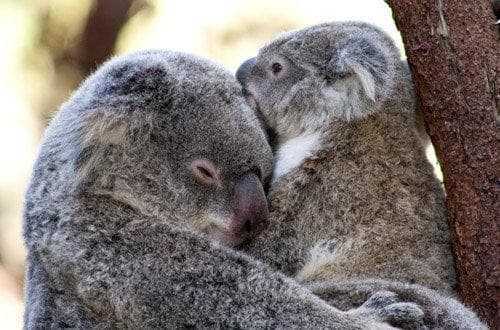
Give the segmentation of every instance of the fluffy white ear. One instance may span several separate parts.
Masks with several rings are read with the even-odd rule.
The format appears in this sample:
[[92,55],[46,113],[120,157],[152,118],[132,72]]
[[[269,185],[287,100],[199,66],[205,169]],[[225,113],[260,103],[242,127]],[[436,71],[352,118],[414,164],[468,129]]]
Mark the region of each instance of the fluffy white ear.
[[363,87],[364,91],[366,95],[371,101],[375,101],[375,81],[373,75],[365,68],[361,64],[350,59],[346,59],[346,64],[349,69],[353,72],[361,83]]
[[75,182],[75,186],[78,190],[87,188],[94,182],[99,175],[95,169],[102,167],[109,157],[112,152],[118,147],[126,142],[128,129],[128,121],[124,119],[125,115],[116,115],[112,116],[100,111],[96,111],[87,117],[79,132],[80,138],[80,148],[75,149],[71,157],[73,164]]
[[379,95],[377,95],[378,91],[385,90],[388,84],[389,68],[389,61],[386,53],[381,47],[377,47],[375,43],[366,38],[347,37],[337,43],[332,51],[332,56],[325,71],[327,81],[334,83],[336,81],[353,76],[358,80],[362,87],[364,93],[367,98],[372,101],[376,101]]

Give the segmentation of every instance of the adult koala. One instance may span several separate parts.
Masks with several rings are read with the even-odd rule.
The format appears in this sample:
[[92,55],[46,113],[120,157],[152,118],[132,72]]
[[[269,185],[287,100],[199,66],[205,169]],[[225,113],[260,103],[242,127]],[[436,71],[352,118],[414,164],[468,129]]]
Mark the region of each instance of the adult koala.
[[367,327],[389,327],[385,321],[412,324],[421,320],[422,313],[414,304],[398,303],[394,294],[382,291],[372,297],[360,308],[347,312],[336,310],[290,279],[266,266],[219,243],[235,244],[255,233],[267,221],[267,207],[261,181],[271,174],[272,155],[253,113],[246,105],[237,82],[228,72],[205,60],[185,54],[163,51],[150,51],[137,53],[111,60],[84,82],[77,92],[63,105],[46,130],[26,196],[24,216],[24,236],[28,252],[28,270],[26,276],[26,299],[25,328],[122,328],[233,327],[237,328],[310,327],[359,329]]
[[[237,71],[237,76],[249,101],[267,129],[275,154],[275,166],[270,194],[270,227],[259,237],[242,248],[248,253],[305,283],[310,283],[314,291],[341,309],[359,303],[368,292],[393,286],[396,292],[405,292],[405,297],[422,303],[430,327],[466,327],[471,324],[482,328],[480,321],[462,305],[444,296],[454,294],[455,278],[443,190],[434,175],[415,127],[415,97],[410,74],[391,38],[376,28],[364,23],[347,22],[323,24],[282,34],[260,50],[258,56],[245,62]],[[443,296],[420,286],[438,290]],[[339,293],[330,297],[329,291]]]

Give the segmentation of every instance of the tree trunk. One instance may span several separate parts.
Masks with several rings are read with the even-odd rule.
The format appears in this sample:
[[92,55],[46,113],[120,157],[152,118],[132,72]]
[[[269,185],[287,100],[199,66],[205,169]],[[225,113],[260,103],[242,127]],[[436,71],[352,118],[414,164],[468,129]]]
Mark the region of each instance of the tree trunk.
[[480,317],[496,330],[500,326],[498,313],[500,294],[499,241],[498,225],[499,201],[498,195],[499,183],[498,142],[496,118],[498,114],[499,89],[500,81],[498,76],[499,56],[499,31],[496,25],[490,0],[421,0],[389,0],[397,26],[402,35],[427,129],[435,148],[443,173],[446,192],[449,222],[452,236],[460,296],[465,303],[476,311]]
[[54,73],[53,79],[46,82],[51,87],[43,92],[44,96],[38,110],[44,122],[48,122],[52,116],[52,112],[66,99],[69,92],[77,87],[85,77],[93,71],[101,64],[113,55],[113,51],[120,31],[130,18],[129,13],[134,6],[142,10],[140,0],[94,0],[85,25],[77,36],[71,35],[71,40],[65,31],[59,31],[58,26],[55,22],[56,18],[52,16],[49,4],[44,4],[39,6],[42,23],[40,34],[40,49],[47,49],[52,58]]
[[123,26],[127,21],[129,17],[128,12],[132,4],[132,0],[98,0],[89,16],[78,50],[77,57],[79,63],[84,71],[84,75],[88,74],[110,57],[113,51],[118,34]]

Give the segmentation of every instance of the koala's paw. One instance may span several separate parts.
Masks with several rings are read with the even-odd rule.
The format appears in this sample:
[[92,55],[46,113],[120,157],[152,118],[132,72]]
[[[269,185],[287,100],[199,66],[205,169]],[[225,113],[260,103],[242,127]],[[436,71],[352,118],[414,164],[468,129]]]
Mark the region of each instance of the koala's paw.
[[405,329],[423,329],[424,313],[420,307],[413,303],[401,302],[397,295],[395,293],[388,291],[378,291],[371,296],[365,303],[358,308],[358,312],[365,312],[379,317],[377,321],[389,323],[392,327],[393,326]]

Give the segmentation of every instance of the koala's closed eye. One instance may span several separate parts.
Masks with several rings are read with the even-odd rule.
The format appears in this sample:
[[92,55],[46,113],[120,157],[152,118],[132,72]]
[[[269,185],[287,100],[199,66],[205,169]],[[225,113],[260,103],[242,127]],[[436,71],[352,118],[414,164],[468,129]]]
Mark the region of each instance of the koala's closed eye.
[[215,165],[211,162],[207,160],[203,159],[199,159],[191,162],[191,169],[194,176],[199,182],[206,184],[215,184],[219,183],[219,177]]

